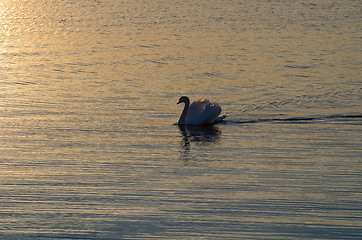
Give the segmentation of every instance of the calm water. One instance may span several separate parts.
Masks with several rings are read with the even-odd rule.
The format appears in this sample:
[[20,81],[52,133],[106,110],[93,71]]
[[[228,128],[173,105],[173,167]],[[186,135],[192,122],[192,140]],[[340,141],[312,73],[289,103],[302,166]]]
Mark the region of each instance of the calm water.
[[[362,239],[362,173],[361,2],[357,0],[326,1],[248,0],[243,1],[189,0],[120,1],[116,0],[41,1],[3,0],[0,5],[0,238],[5,239],[294,239]],[[206,98],[219,102],[228,121],[215,126],[179,128],[176,124],[183,107],[175,104],[183,94],[194,100]]]

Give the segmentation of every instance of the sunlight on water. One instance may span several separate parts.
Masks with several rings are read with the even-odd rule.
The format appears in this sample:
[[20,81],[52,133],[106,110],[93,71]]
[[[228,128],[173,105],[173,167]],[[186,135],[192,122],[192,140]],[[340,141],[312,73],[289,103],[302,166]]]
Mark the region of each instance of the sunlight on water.
[[[356,239],[361,237],[361,114],[360,8],[358,1],[346,0],[336,2],[320,1],[162,1],[52,1],[45,4],[41,1],[5,1],[0,2],[0,170],[0,227],[0,238],[5,239],[308,239]],[[218,102],[227,116],[226,121],[215,126],[174,126],[183,108],[176,101],[183,95],[188,95],[192,101],[205,98]]]

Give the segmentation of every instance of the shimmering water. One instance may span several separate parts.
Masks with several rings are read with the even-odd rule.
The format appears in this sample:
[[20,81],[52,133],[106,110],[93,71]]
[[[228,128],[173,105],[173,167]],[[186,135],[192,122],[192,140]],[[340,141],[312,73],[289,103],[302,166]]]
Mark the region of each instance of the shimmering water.
[[[0,4],[0,224],[0,239],[351,239],[362,239],[362,177],[361,24],[361,2],[352,0],[328,1],[245,0],[205,1],[186,0],[124,1],[112,0],[44,1],[2,0]],[[225,122],[214,126],[180,128],[175,124],[183,107],[175,104],[183,94],[194,100],[206,98],[219,102],[228,118]]]

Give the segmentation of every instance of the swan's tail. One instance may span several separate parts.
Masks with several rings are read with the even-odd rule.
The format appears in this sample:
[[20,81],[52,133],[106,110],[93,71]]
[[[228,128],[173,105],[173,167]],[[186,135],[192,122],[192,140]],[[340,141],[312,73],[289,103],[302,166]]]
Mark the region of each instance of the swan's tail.
[[214,123],[222,122],[227,116],[228,115],[224,115],[217,117],[214,121],[216,122]]

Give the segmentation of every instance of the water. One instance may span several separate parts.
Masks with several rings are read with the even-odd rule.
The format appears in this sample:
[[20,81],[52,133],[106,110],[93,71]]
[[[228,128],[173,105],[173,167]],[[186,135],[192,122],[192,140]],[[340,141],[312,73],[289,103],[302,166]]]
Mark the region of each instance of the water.
[[[0,235],[2,239],[289,239],[358,239],[362,237],[361,206],[362,161],[361,62],[361,6],[359,1],[348,0],[336,1],[248,1],[176,1],[172,0],[138,1],[83,0],[75,1],[5,1],[0,2],[0,110],[0,169]],[[179,128],[176,124],[183,107],[175,104],[183,94],[194,100],[208,98],[220,103],[228,120],[215,126]]]

